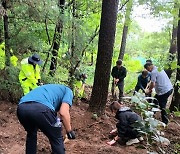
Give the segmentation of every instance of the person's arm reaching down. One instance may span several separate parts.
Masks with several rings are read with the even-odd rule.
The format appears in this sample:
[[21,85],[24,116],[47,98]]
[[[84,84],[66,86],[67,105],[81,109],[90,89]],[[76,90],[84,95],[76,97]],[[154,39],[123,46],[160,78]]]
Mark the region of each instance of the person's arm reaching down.
[[147,92],[145,93],[151,93],[153,88],[155,87],[155,82],[150,81],[149,85],[147,89]]
[[68,138],[71,139],[75,139],[75,135],[73,131],[72,130],[70,121],[70,117],[69,108],[70,110],[69,104],[63,102],[61,105],[60,110],[59,112],[64,126],[66,130]]

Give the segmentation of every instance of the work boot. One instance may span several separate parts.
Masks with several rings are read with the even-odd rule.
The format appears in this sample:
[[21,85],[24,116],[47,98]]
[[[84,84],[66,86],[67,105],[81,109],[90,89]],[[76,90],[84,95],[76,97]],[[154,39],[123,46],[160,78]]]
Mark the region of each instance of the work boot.
[[126,145],[129,145],[127,146],[134,144],[141,142],[136,138],[134,139],[132,139],[127,142],[126,141]]
[[139,141],[143,141],[145,139],[141,136],[139,137],[138,138]]

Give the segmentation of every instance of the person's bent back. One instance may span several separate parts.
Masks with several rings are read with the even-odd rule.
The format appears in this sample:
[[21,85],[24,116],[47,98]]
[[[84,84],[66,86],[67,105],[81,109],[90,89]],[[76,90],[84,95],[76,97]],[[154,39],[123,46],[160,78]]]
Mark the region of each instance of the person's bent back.
[[[37,88],[31,91],[26,95],[22,97],[19,103],[17,110],[17,115],[20,122],[23,126],[27,132],[26,145],[26,154],[36,154],[37,146],[37,130],[40,129],[48,138],[50,142],[53,154],[54,153],[61,154],[65,153],[62,135],[61,132],[61,122],[62,122],[65,128],[67,135],[69,139],[75,139],[75,135],[71,128],[70,115],[69,110],[72,105],[73,95],[72,90],[69,88],[63,85],[55,84],[47,84],[49,85],[44,85]],[[60,117],[60,121],[57,115],[57,112],[59,112]]]

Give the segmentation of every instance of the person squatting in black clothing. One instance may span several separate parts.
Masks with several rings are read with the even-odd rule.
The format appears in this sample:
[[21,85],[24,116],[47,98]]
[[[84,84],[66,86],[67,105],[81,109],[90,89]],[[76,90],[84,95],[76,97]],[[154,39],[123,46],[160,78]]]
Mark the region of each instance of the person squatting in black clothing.
[[138,80],[136,85],[135,88],[134,94],[132,95],[134,95],[136,91],[137,93],[140,89],[144,92],[142,93],[145,93],[145,88],[146,90],[147,86],[151,79],[150,73],[146,70],[143,70],[141,74],[138,76]]
[[112,130],[110,133],[110,134],[117,133],[117,136],[111,141],[106,143],[109,145],[113,145],[117,141],[120,139],[122,141],[126,142],[126,145],[131,145],[137,143],[139,143],[142,138],[139,133],[135,128],[133,125],[136,121],[141,121],[141,117],[136,113],[132,111],[129,107],[127,107],[120,103],[116,101],[114,101],[110,106],[110,110],[114,113],[116,114],[115,117],[118,121],[118,123],[116,125],[116,129]]

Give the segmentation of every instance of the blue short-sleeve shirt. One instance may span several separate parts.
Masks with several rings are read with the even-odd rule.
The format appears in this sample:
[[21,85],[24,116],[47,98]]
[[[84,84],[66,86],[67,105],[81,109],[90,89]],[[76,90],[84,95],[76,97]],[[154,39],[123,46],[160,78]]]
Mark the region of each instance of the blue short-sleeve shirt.
[[34,89],[24,96],[21,99],[19,103],[19,104],[28,102],[32,101],[37,102],[43,104],[47,106],[51,109],[55,111],[59,111],[60,107],[62,103],[63,102],[69,104],[71,106],[72,106],[73,94],[71,89],[63,85],[57,84],[48,84],[39,87],[35,89]]

